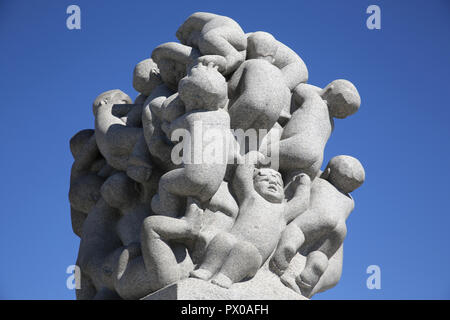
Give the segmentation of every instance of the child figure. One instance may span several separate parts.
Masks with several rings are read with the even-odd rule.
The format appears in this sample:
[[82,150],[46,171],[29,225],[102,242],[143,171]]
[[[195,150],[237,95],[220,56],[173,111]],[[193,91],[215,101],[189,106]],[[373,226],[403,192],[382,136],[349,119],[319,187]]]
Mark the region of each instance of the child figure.
[[293,90],[298,84],[307,82],[308,78],[308,71],[306,66],[302,59],[291,49],[274,38],[270,33],[258,31],[259,32],[247,33],[247,60],[256,59],[263,57],[267,58],[271,58],[271,63],[282,71],[284,77],[284,81],[289,90]]
[[246,154],[244,163],[237,166],[233,183],[233,188],[239,203],[239,213],[234,225],[229,232],[223,232],[216,235],[208,246],[205,257],[199,268],[191,273],[192,277],[208,280],[213,276],[212,283],[228,289],[232,284],[241,281],[246,278],[253,277],[273,251],[285,226],[304,210],[306,209],[309,202],[310,180],[307,175],[299,174],[291,184],[295,190],[293,198],[289,201],[285,202],[284,188],[281,175],[275,170],[268,168],[255,169],[255,164],[262,162],[264,156],[260,153],[254,151]]
[[359,108],[361,100],[357,90],[351,82],[339,79],[332,82],[323,89],[303,83],[297,86],[294,90],[292,100],[294,106],[299,107],[293,113],[291,118],[284,128],[280,141],[269,147],[273,150],[279,150],[279,160],[280,170],[284,173],[294,175],[300,172],[308,174],[312,180],[317,176],[323,161],[323,154],[325,146],[330,136],[334,126],[333,118],[337,118],[342,119],[355,113]]
[[105,92],[99,95],[94,102],[93,107],[93,112],[95,116],[95,136],[98,147],[101,153],[105,158],[110,166],[118,170],[127,171],[129,157],[136,143],[144,133],[142,128],[133,126],[127,123],[127,114],[137,108],[142,110],[142,105],[136,104],[132,104],[130,97],[120,90],[116,89]]
[[206,64],[213,62],[219,66],[219,71],[226,75],[231,74],[245,59],[247,42],[245,34],[239,25],[231,18],[210,13],[202,12],[198,12],[191,15],[179,28],[176,35],[182,44],[196,48],[197,47],[203,56],[198,60]]
[[308,71],[302,59],[293,51],[275,39],[271,34],[264,32],[256,32],[248,35],[247,40],[247,60],[240,65],[229,81],[230,113],[232,128],[245,130],[252,128],[261,134],[260,129],[270,130],[278,120],[283,123],[290,117],[289,110],[291,99],[291,91],[299,84],[308,80]]
[[238,207],[236,201],[230,192],[228,183],[223,181],[218,190],[207,204],[205,210],[201,210],[198,205],[192,198],[188,198],[188,203],[186,211],[183,217],[179,218],[168,217],[159,215],[153,215],[146,218],[142,224],[141,235],[141,240],[143,260],[147,270],[156,275],[151,285],[156,289],[162,288],[183,278],[188,276],[193,267],[186,273],[180,270],[177,253],[173,249],[173,245],[178,242],[185,246],[189,249],[190,256],[194,262],[201,256],[210,241],[215,235],[221,231],[230,231],[238,212]]
[[72,226],[74,233],[80,237],[85,219],[100,197],[100,188],[103,183],[107,169],[106,163],[99,151],[96,144],[94,130],[88,129],[79,132],[70,139],[70,147],[74,160],[71,170],[69,196]]
[[[224,77],[212,65],[206,66],[199,64],[191,69],[190,74],[181,80],[179,86],[179,97],[184,104],[186,113],[173,121],[170,125],[169,135],[177,129],[183,129],[190,137],[183,137],[183,157],[184,167],[172,170],[163,175],[160,180],[158,193],[152,200],[152,209],[156,214],[174,217],[178,216],[182,209],[187,196],[193,197],[203,204],[214,195],[224,178],[228,161],[228,152],[226,145],[219,156],[223,159],[217,162],[214,158],[208,158],[207,149],[217,145],[224,145],[224,139],[231,136],[229,114],[223,109],[228,102],[227,93],[227,85]],[[210,130],[214,130],[215,135],[206,134]]]
[[[354,207],[354,202],[349,193],[358,188],[364,181],[365,173],[361,163],[355,158],[349,156],[341,155],[331,159],[325,171],[313,181],[311,188],[311,196],[309,208],[286,227],[270,262],[270,269],[279,275],[284,273],[291,260],[300,248],[310,247],[305,268],[295,280],[304,296],[308,297],[313,289],[328,266],[329,260],[342,245],[346,234],[346,220]],[[285,283],[289,283],[290,279],[283,279]]]

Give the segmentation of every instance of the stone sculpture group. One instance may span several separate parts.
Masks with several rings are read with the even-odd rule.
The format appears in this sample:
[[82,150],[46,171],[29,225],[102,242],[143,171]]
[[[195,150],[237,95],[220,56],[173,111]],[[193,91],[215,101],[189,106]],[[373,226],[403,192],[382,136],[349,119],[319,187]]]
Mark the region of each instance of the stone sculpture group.
[[333,157],[322,172],[324,149],[334,127],[334,118],[343,119],[359,110],[360,99],[357,89],[348,80],[334,80],[323,89],[309,84],[307,67],[298,55],[267,32],[245,33],[232,18],[198,11],[189,17],[175,33],[180,42],[164,43],[153,50],[151,57],[137,64],[133,74],[133,86],[140,93],[134,101],[121,90],[113,90],[100,94],[94,101],[95,130],[81,130],[70,140],[70,147],[74,160],[71,172],[69,197],[73,230],[81,239],[77,261],[80,271],[81,286],[77,291],[77,299],[141,299],[186,281],[191,281],[193,292],[200,283],[221,292],[235,288],[245,296],[246,285],[252,283],[263,292],[265,281],[277,281],[279,290],[271,298],[308,297],[332,287],[339,281],[343,260],[343,242],[346,235],[346,220],[355,206],[350,193],[363,183],[365,174],[361,163],[354,157],[343,155]]

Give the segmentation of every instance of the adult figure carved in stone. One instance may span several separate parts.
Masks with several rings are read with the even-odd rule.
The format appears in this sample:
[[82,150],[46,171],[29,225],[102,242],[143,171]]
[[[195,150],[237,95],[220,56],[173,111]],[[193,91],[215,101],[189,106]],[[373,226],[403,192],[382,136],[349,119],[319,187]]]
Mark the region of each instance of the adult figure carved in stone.
[[[217,144],[223,145],[226,138],[231,135],[228,113],[223,109],[228,102],[227,93],[227,85],[225,79],[212,65],[208,66],[199,64],[191,69],[189,75],[181,80],[179,86],[179,97],[184,104],[186,113],[172,122],[170,130],[183,129],[189,136],[189,142],[183,145],[183,168],[174,169],[163,175],[159,183],[158,194],[152,199],[152,208],[155,213],[167,216],[176,217],[182,212],[185,197],[190,196],[205,204],[216,192],[224,178],[228,162],[228,158],[233,156],[228,150],[222,149],[223,156],[219,154],[220,160],[207,152],[208,148]],[[196,125],[201,127],[201,132],[195,129]],[[213,131],[218,134],[207,134]]]
[[286,179],[300,172],[308,174],[312,180],[317,176],[323,161],[323,154],[325,146],[330,136],[334,126],[333,118],[337,118],[342,119],[353,114],[359,109],[360,103],[360,97],[357,90],[352,83],[346,80],[335,80],[328,85],[323,89],[307,84],[300,84],[294,89],[293,98],[293,105],[296,109],[292,114],[291,118],[284,128],[279,142],[274,146],[269,147],[279,151],[279,161],[280,169],[283,173],[287,173]]
[[239,24],[230,18],[210,13],[202,12],[196,12],[189,17],[179,28],[176,35],[182,44],[196,48],[198,48],[202,55],[198,61],[207,65],[211,62],[219,66],[219,71],[226,76],[230,74],[238,68],[241,63],[245,60],[247,43],[245,35]]
[[311,187],[311,195],[309,208],[288,225],[283,233],[270,263],[271,269],[280,276],[288,266],[292,258],[302,246],[308,246],[310,251],[307,257],[306,265],[301,274],[297,277],[296,281],[304,296],[309,296],[312,290],[328,266],[329,260],[341,246],[346,235],[346,220],[354,207],[354,200],[349,194],[364,183],[365,173],[360,161],[352,157],[340,155],[331,159],[322,175],[314,180]]
[[185,269],[180,268],[177,254],[173,249],[173,244],[178,242],[184,245],[188,248],[192,258],[195,262],[201,257],[211,239],[220,231],[230,231],[238,212],[238,206],[229,189],[228,183],[222,182],[221,186],[208,203],[203,211],[199,206],[192,198],[188,198],[188,203],[185,215],[181,218],[177,218],[155,215],[146,218],[142,226],[141,236],[142,252],[146,268],[149,272],[153,274],[154,279],[152,283],[153,288],[159,289],[188,276],[188,274],[184,274]]
[[245,156],[244,163],[237,166],[233,182],[233,188],[239,202],[239,211],[237,219],[230,231],[220,233],[212,239],[207,249],[206,254],[198,269],[192,272],[191,276],[206,280],[212,277],[212,283],[228,289],[233,283],[241,281],[246,278],[253,277],[273,251],[285,226],[304,210],[306,209],[309,202],[310,180],[307,175],[301,174],[292,182],[291,187],[295,189],[294,197],[286,203],[285,199],[283,181],[281,175],[275,170],[268,168],[255,169],[263,160],[263,155],[254,151]]

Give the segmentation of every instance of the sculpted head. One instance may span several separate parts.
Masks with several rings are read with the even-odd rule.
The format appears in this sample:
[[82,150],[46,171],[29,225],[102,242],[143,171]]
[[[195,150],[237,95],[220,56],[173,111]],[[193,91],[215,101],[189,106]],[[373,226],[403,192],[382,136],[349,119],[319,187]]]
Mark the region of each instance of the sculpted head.
[[179,82],[186,74],[186,65],[175,60],[169,59],[161,59],[158,65],[159,67],[161,78],[164,83],[172,90],[175,91],[177,90],[177,86]]
[[341,79],[337,79],[339,80],[335,80],[329,84],[323,89],[322,98],[327,101],[331,117],[342,119],[353,114],[357,112],[360,106],[361,100],[358,92],[355,86],[349,81]]
[[161,78],[165,85],[170,89],[175,92],[177,91],[179,81],[186,75],[188,66],[189,66],[199,57],[200,53],[197,49],[175,42],[169,42],[160,45],[152,51],[152,58],[157,64]]
[[228,99],[228,90],[226,80],[219,71],[211,66],[205,66],[200,63],[191,69],[188,75],[181,80],[178,87],[179,97],[184,103],[187,111],[198,109],[217,110],[226,106]]
[[103,93],[98,96],[95,100],[93,104],[93,111],[94,115],[96,115],[99,107],[102,105],[111,104],[131,104],[132,102],[131,98],[126,94],[122,91],[118,89],[113,89],[115,90],[110,90]]
[[135,90],[139,92],[145,96],[149,96],[156,87],[162,83],[162,82],[158,66],[152,59],[146,59],[137,64],[134,70],[133,75],[133,86]]
[[254,176],[254,188],[263,198],[272,203],[281,203],[284,199],[285,196],[284,191],[284,186],[281,174],[278,172],[270,168],[262,168],[258,169],[255,169]]
[[269,33],[259,31],[261,32],[255,32],[248,35],[247,40],[247,59],[264,59],[272,63],[274,62],[274,58],[276,54],[278,47],[278,43],[276,39]]
[[88,142],[90,138],[94,135],[94,130],[90,129],[86,129],[80,131],[76,134],[70,139],[70,149],[74,159],[77,159],[78,157],[81,153],[83,149]]
[[363,167],[359,160],[353,157],[345,155],[340,155],[332,158],[329,162],[324,172],[327,172],[327,180],[332,184],[339,190],[344,193],[349,193],[353,191],[362,185],[365,179],[365,172]]

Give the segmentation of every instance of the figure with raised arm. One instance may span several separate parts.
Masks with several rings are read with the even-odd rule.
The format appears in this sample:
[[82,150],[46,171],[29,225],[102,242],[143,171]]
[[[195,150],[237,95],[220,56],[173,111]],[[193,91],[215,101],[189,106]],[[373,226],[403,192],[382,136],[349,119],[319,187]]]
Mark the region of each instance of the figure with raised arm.
[[[308,297],[320,278],[327,268],[330,259],[342,245],[346,234],[346,220],[354,208],[354,200],[349,194],[362,184],[365,178],[365,172],[360,162],[356,158],[342,155],[331,159],[322,175],[314,180],[311,186],[311,196],[309,208],[288,225],[283,233],[270,263],[270,269],[279,275],[283,274],[292,259],[299,249],[307,246],[309,250],[305,268],[295,280],[303,295]],[[283,281],[289,283],[289,278]]]
[[258,152],[253,151],[244,156],[244,163],[238,164],[233,181],[233,188],[238,200],[239,212],[236,221],[230,231],[217,234],[211,241],[202,262],[196,270],[192,272],[190,276],[206,280],[212,278],[212,283],[228,289],[232,284],[254,276],[274,250],[281,234],[286,225],[307,208],[309,202],[310,180],[307,175],[301,174],[290,184],[295,191],[291,201],[285,201],[283,180],[278,172],[269,168],[256,168],[264,156]]
[[[207,66],[200,64],[192,68],[189,74],[179,82],[179,98],[184,103],[185,114],[177,118],[170,123],[170,128],[167,133],[170,137],[175,130],[179,130],[189,136],[185,138],[190,142],[183,141],[183,168],[174,169],[163,175],[159,183],[158,194],[152,199],[152,209],[156,214],[174,217],[179,216],[183,209],[186,197],[193,197],[201,203],[205,203],[215,194],[224,178],[227,166],[234,153],[229,151],[227,142],[234,138],[231,134],[228,113],[223,109],[228,102],[227,93],[227,87],[225,79],[211,64]],[[208,150],[217,147],[217,154],[208,152]]]

